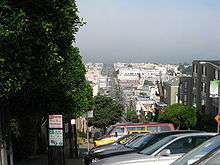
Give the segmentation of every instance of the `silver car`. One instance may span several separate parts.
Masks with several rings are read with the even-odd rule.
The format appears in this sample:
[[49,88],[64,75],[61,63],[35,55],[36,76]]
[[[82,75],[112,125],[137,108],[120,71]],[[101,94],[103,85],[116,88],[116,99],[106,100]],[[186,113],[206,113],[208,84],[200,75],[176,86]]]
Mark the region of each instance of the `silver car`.
[[[189,152],[182,157],[177,160],[171,164],[174,165],[189,165],[193,164],[198,161],[205,161],[201,159],[205,158],[203,157],[209,156],[209,155],[217,150],[220,150],[220,135],[219,135],[210,139],[201,145]],[[219,165],[220,163],[220,162],[218,163]]]
[[125,155],[120,156],[116,156],[100,160],[94,163],[91,164],[94,165],[147,165],[168,165],[170,164],[183,155],[183,154],[188,152],[205,141],[212,137],[216,135],[216,133],[191,133],[187,134],[183,134],[173,135],[169,136],[154,144],[138,153],[127,154]]

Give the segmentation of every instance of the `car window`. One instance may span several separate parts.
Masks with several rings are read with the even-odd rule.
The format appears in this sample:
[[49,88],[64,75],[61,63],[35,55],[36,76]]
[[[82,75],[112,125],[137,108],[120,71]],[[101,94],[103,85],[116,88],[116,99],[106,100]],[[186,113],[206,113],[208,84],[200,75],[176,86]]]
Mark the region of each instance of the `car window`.
[[198,147],[187,153],[182,157],[177,160],[173,163],[171,164],[174,165],[190,165],[192,164],[209,153],[210,152],[214,150],[219,147],[220,147],[220,138],[219,138],[220,136],[218,136],[216,137],[211,139],[202,144]]
[[165,138],[164,138],[156,143],[146,148],[139,153],[141,153],[146,155],[150,155],[157,151],[157,150],[163,146],[171,141],[177,137],[174,136],[169,136]]
[[182,138],[175,141],[166,147],[165,149],[169,149],[171,152],[171,154],[176,154],[185,153],[189,151],[194,147],[193,142],[193,138],[191,137],[184,137],[186,138]]
[[133,145],[131,144],[136,142],[136,140],[141,139],[141,137],[145,135],[141,134],[137,134],[135,137],[128,141],[125,145],[126,147],[130,147],[130,145]]
[[169,126],[159,126],[159,130],[162,132],[163,131],[170,131],[171,130]]
[[127,127],[128,131],[132,131],[143,130],[144,132],[145,128],[144,126],[137,126],[135,127]]
[[124,129],[125,131],[124,127],[116,127],[118,128],[114,128],[111,133],[111,135],[115,135],[116,131],[117,133],[117,135],[123,135],[124,133]]
[[160,127],[157,126],[147,126],[147,130],[150,132],[154,133],[155,132],[159,132],[158,128]]
[[178,140],[177,140],[165,148],[166,149],[170,149],[172,155],[173,154],[177,154],[186,153],[188,152],[205,141],[210,137],[206,136],[199,136],[195,137],[196,136],[192,137],[188,137],[182,138]]
[[122,137],[117,140],[117,143],[124,144],[128,142],[130,140],[136,136],[135,134],[129,134],[131,135],[127,135]]
[[143,146],[150,142],[153,137],[152,135],[146,135],[144,136],[140,139],[131,145],[130,146],[131,148],[138,149],[142,148]]

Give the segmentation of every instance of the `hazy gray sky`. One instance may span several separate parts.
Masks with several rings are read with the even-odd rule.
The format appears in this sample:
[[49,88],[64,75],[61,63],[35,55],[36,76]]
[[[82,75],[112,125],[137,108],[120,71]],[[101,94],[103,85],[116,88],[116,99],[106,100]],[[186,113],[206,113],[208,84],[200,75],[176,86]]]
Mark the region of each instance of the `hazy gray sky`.
[[154,62],[169,63],[190,62],[194,59],[220,59],[220,0],[77,0],[78,7],[80,11],[80,15],[84,18],[87,23],[80,31],[77,35],[77,46],[81,49],[81,54],[86,62],[102,62],[106,63],[117,62]]

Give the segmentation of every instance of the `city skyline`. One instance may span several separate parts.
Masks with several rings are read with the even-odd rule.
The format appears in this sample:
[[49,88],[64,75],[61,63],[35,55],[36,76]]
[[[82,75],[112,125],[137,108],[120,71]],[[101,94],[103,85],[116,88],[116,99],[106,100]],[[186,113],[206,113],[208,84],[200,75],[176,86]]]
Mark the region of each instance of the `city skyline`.
[[137,1],[127,0],[122,0],[118,1],[114,0],[95,0],[93,1],[79,0],[77,2],[81,18],[82,16],[87,23],[84,27],[82,27],[77,35],[77,46],[80,48],[81,54],[85,62],[101,62],[105,63],[124,62],[139,62],[172,63],[190,63],[195,59],[219,59],[220,49],[218,45],[220,41],[220,31],[218,27],[220,26],[220,2],[215,0],[198,0],[192,1],[188,0],[184,1],[176,0],[169,1],[165,0],[141,0]]

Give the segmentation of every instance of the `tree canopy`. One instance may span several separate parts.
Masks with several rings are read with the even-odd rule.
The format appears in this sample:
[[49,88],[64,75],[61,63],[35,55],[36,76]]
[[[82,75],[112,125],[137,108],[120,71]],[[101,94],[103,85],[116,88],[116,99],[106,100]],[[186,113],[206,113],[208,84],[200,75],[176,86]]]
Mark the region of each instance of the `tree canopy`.
[[[22,147],[24,152],[34,152],[34,148],[25,149],[25,145],[31,147],[35,146],[36,138],[43,120],[50,113],[63,114],[66,119],[74,118],[82,114],[86,111],[91,109],[93,105],[92,89],[85,78],[86,71],[80,55],[79,49],[73,45],[75,41],[75,35],[84,23],[78,14],[78,9],[74,0],[67,0],[63,1],[57,0],[4,0],[0,0],[0,46],[1,80],[0,87],[1,111],[6,111],[10,113],[11,118],[16,119],[18,126],[24,126],[19,128],[19,135],[16,139]],[[24,141],[29,139],[30,143]],[[19,146],[17,151],[21,152]],[[26,128],[33,128],[31,131]]]
[[[42,1],[38,0],[32,1],[20,1],[2,0],[0,3],[0,45],[1,79],[1,92],[0,96],[4,102],[10,100],[12,104],[27,105],[29,111],[33,111],[46,113],[58,111],[64,113],[73,110],[71,114],[76,114],[77,110],[87,109],[91,108],[89,103],[92,97],[92,91],[85,79],[85,69],[80,56],[79,50],[72,45],[75,40],[75,35],[83,23],[78,15],[78,10],[74,0],[60,1],[57,0],[53,1],[48,0]],[[14,102],[15,98],[22,101],[20,103]]]
[[94,104],[95,102],[94,109],[94,115],[92,119],[91,117],[90,124],[98,128],[101,128],[105,130],[108,126],[115,124],[120,121],[123,114],[123,109],[122,105],[118,102],[114,100],[110,97],[106,96],[96,96],[94,99]]
[[159,115],[159,120],[162,121],[166,121],[171,122],[177,125],[178,127],[183,128],[189,128],[195,126],[197,121],[196,109],[192,107],[177,103],[178,104],[169,105],[171,106],[166,107],[164,112]]
[[132,122],[137,123],[139,121],[138,116],[135,110],[129,109],[127,110],[126,119],[128,122]]

